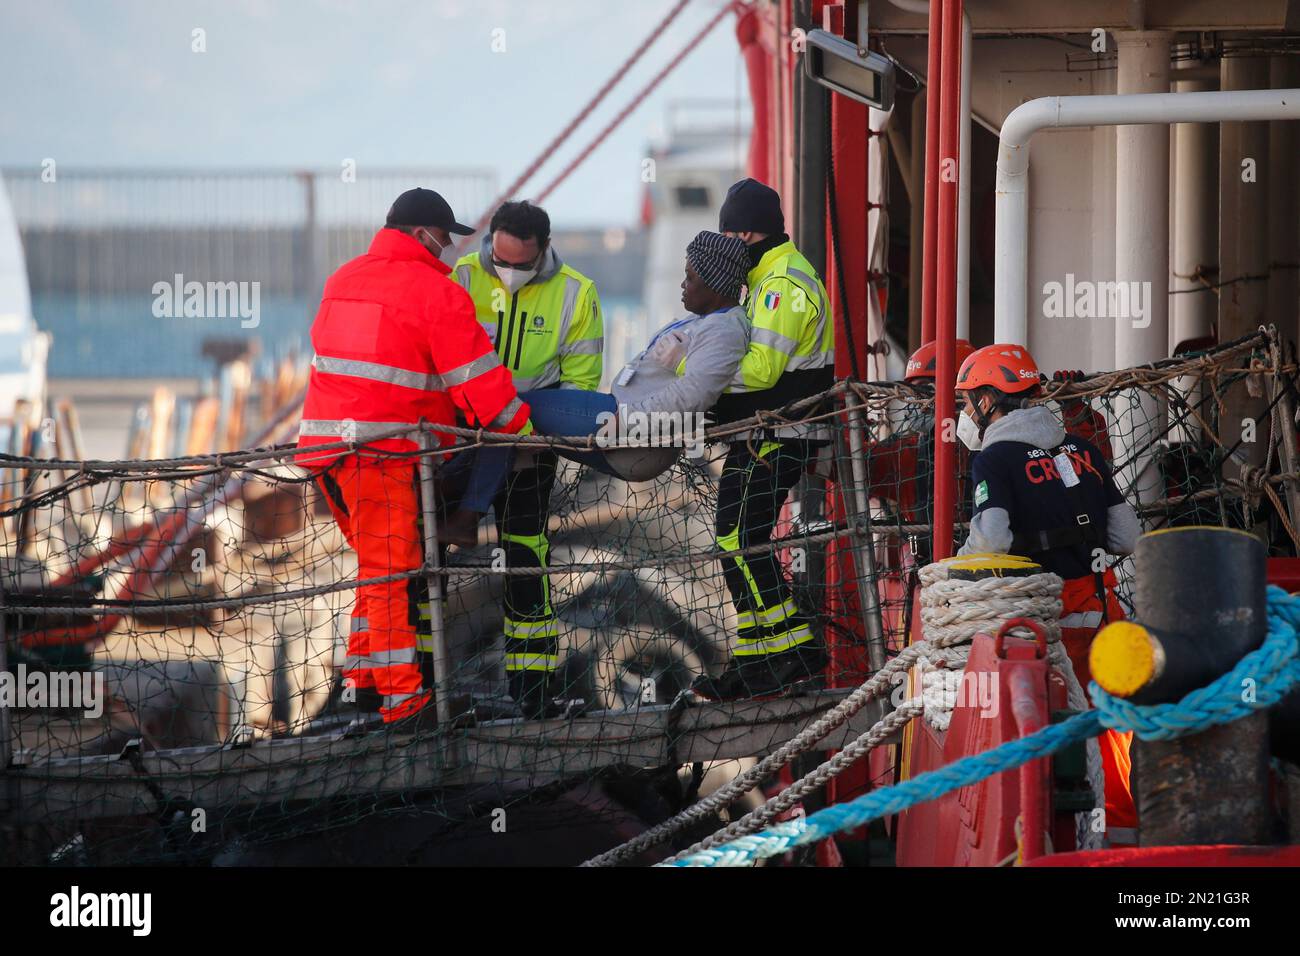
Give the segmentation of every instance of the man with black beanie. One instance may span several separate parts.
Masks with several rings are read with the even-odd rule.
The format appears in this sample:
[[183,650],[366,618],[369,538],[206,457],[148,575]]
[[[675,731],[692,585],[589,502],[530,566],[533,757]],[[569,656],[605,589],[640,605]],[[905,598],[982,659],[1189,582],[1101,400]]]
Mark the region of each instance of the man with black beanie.
[[[751,328],[750,344],[735,376],[714,409],[719,423],[731,422],[826,390],[834,381],[834,326],[827,292],[815,269],[788,238],[779,195],[768,186],[748,178],[731,186],[720,212],[719,231],[746,243],[750,266],[745,305]],[[720,676],[698,678],[691,689],[706,699],[735,699],[776,694],[817,676],[826,666],[824,643],[812,628],[812,617],[796,605],[774,552],[735,556],[722,559],[724,575],[737,613],[738,633],[733,656]],[[737,551],[769,543],[782,506],[817,448],[829,439],[820,426],[802,424],[761,429],[732,437],[720,484],[715,526],[720,550]]]

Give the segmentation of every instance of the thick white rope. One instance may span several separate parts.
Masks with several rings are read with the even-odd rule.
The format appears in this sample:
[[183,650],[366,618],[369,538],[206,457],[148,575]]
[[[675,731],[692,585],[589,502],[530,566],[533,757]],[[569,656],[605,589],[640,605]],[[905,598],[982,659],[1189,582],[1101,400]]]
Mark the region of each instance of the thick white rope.
[[[916,663],[925,719],[935,729],[946,730],[950,723],[973,638],[979,632],[994,634],[1005,620],[1024,616],[1041,624],[1048,640],[1048,659],[1064,682],[1070,709],[1082,711],[1091,707],[1061,640],[1061,577],[1048,573],[1016,577],[991,577],[972,581],[949,578],[949,565],[938,561],[920,569],[923,632],[927,642],[942,649],[923,657]],[[1104,807],[1104,779],[1099,742],[1094,737],[1086,742],[1087,778],[1097,807]],[[1079,846],[1084,849],[1100,848],[1105,837],[1092,826],[1092,814],[1082,813],[1077,818]]]

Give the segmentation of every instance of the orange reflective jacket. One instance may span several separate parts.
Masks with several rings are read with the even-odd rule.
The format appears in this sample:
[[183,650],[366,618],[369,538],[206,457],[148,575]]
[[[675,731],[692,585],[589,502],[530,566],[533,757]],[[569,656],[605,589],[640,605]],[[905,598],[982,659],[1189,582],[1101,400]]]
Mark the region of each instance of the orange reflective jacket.
[[[1071,660],[1077,678],[1086,692],[1091,679],[1088,657],[1089,647],[1100,625],[1102,606],[1095,579],[1091,576],[1065,580],[1062,590],[1062,641]],[[1136,828],[1137,824],[1136,810],[1130,783],[1132,734],[1106,730],[1098,738],[1104,774],[1107,830]],[[1103,576],[1107,623],[1124,619],[1123,611],[1113,591],[1117,583],[1113,571],[1107,570]]]
[[[343,265],[327,280],[322,301],[310,333],[315,352],[299,435],[299,448],[345,441],[359,442],[381,451],[412,451],[417,445],[407,437],[374,440],[374,436],[426,419],[435,424],[455,424],[457,410],[473,425],[500,432],[527,433],[529,408],[518,399],[510,376],[478,322],[470,295],[447,277],[450,270],[412,236],[386,227],[376,235],[367,253]],[[300,464],[325,467],[345,451],[297,455]],[[449,444],[452,436],[440,435],[440,444]]]

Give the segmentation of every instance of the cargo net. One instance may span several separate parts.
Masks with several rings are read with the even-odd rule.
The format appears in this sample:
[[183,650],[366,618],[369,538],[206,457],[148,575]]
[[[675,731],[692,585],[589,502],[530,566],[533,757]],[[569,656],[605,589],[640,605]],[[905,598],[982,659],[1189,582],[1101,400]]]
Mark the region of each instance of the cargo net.
[[[8,766],[0,777],[0,861],[40,864],[222,863],[579,863],[686,809],[790,740],[907,644],[919,568],[932,553],[933,394],[901,384],[842,382],[824,396],[708,432],[707,451],[646,482],[628,483],[560,457],[546,519],[548,597],[558,625],[558,662],[549,712],[532,720],[513,711],[505,670],[505,589],[511,579],[537,573],[507,561],[489,517],[476,547],[422,554],[423,568],[397,573],[426,646],[443,646],[446,723],[389,731],[344,681],[359,565],[314,477],[292,460],[296,405],[271,416],[260,450],[171,460],[104,462],[3,458],[4,744]],[[1263,534],[1277,554],[1298,553],[1285,501],[1293,488],[1295,370],[1268,333],[1214,349],[1047,388],[1071,429],[1101,446],[1147,527],[1213,523]],[[734,648],[739,619],[722,569],[739,553],[751,563],[775,558],[788,599],[831,657],[822,685],[790,697],[704,703],[683,692],[698,675],[719,675]],[[790,421],[820,427],[827,442],[798,465],[799,478],[776,523],[773,545],[750,542],[722,555],[715,523],[724,458],[738,443],[756,452]],[[781,787],[775,773],[761,786],[626,859],[651,862],[707,836]],[[795,765],[852,741],[882,715],[878,710],[857,715],[792,755]],[[503,438],[454,428],[455,449],[501,443]],[[535,436],[508,442],[545,452],[574,442]],[[427,589],[445,581],[446,609],[438,623]],[[386,456],[418,473],[419,452]],[[954,517],[954,544],[964,539],[967,504]],[[361,529],[411,538],[420,532],[406,527]],[[1122,596],[1132,590],[1126,562],[1118,563]]]

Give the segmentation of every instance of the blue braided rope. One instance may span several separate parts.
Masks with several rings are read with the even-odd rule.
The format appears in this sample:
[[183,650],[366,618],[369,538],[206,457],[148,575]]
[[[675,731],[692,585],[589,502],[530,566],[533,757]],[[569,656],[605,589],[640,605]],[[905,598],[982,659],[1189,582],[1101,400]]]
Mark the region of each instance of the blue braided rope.
[[1243,657],[1232,670],[1175,703],[1138,707],[1105,693],[1094,683],[1089,687],[1097,709],[1077,714],[1060,723],[889,787],[868,793],[847,803],[832,805],[804,819],[790,821],[695,854],[669,865],[703,867],[742,866],[903,811],[1060,750],[1074,743],[1099,734],[1104,729],[1131,730],[1142,739],[1167,739],[1231,722],[1278,702],[1300,679],[1300,661],[1297,657],[1297,632],[1300,628],[1300,600],[1271,585],[1267,595],[1269,633],[1261,647]]

